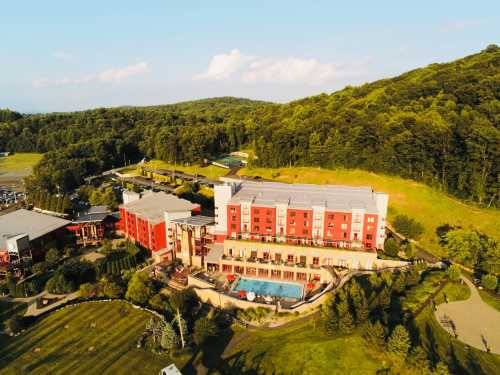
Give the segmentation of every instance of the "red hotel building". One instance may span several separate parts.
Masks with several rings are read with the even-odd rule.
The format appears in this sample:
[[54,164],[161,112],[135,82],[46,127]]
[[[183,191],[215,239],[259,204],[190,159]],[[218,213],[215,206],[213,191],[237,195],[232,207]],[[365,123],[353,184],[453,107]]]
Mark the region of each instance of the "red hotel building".
[[120,206],[120,221],[119,228],[124,235],[152,252],[153,256],[161,256],[171,254],[175,244],[171,241],[167,241],[167,229],[171,220],[190,217],[194,213],[199,213],[200,209],[199,205],[166,193],[160,192],[157,193],[149,192],[142,194],[126,191],[124,194],[124,204]]
[[281,242],[289,244],[323,246],[345,248],[383,249],[385,237],[385,224],[388,200],[388,194],[375,192],[370,187],[353,187],[333,185],[313,185],[266,182],[232,181],[226,179],[226,184],[215,186],[216,225],[215,233],[217,241],[221,242],[226,238]]

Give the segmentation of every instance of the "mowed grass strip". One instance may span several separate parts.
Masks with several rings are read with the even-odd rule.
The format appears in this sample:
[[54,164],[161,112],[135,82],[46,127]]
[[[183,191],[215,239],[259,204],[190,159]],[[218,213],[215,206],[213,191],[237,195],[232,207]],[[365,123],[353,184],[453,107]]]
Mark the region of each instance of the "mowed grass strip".
[[424,227],[424,233],[419,242],[425,248],[437,255],[442,255],[443,251],[436,233],[436,227],[445,224],[479,230],[500,241],[500,210],[496,209],[479,208],[462,202],[424,184],[406,179],[354,169],[337,169],[333,170],[311,167],[296,167],[275,169],[259,168],[251,169],[245,168],[239,171],[239,175],[258,176],[267,179],[290,183],[333,184],[356,186],[371,186],[377,191],[382,191],[389,194],[389,221],[399,214],[406,214],[421,223]]
[[[0,374],[83,374],[124,373],[145,374],[156,373],[171,362],[167,357],[161,357],[143,349],[136,349],[136,341],[152,315],[148,312],[136,309],[129,305],[119,301],[112,302],[90,303],[71,307],[53,313],[35,324],[18,337],[6,339],[0,350]],[[95,323],[96,328],[90,328],[91,323]],[[94,347],[94,351],[89,351],[89,347]],[[39,352],[35,353],[35,348],[40,348]]]
[[195,174],[202,175],[208,178],[213,179],[226,175],[230,170],[212,165],[204,166],[195,165],[187,166],[172,164],[159,160],[152,160],[145,163],[145,166],[155,169],[175,170],[190,174]]
[[34,153],[16,153],[5,157],[0,157],[0,174],[10,172],[25,174],[30,174],[34,166],[40,161],[44,154]]

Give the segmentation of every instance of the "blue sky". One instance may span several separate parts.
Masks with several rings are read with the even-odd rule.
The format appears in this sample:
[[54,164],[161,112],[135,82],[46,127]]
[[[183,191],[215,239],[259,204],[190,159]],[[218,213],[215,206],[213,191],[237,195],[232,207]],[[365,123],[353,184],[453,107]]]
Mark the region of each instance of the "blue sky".
[[193,99],[228,95],[284,102],[310,95],[338,90],[348,84],[357,84],[395,75],[410,69],[431,63],[449,61],[481,50],[491,43],[500,44],[500,2],[496,1],[292,1],[126,1],[27,1],[20,0],[3,3],[0,14],[0,106],[26,112],[66,111],[104,106],[161,104]]

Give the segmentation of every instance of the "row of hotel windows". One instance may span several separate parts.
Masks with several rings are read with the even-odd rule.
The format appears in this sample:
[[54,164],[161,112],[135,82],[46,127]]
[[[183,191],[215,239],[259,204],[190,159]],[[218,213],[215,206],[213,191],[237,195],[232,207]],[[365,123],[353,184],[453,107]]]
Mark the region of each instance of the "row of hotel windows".
[[[232,220],[236,222],[237,218],[235,215],[236,213],[236,208],[231,208]],[[367,218],[367,222],[370,223],[374,223],[376,218],[372,216]],[[335,215],[333,214],[328,214],[327,217],[328,220],[333,220],[335,219]],[[289,214],[290,217],[296,217],[296,212],[292,210]],[[310,216],[308,212],[304,212],[303,214],[303,218],[306,219]],[[343,216],[342,218],[344,222],[348,222],[348,215],[342,215]],[[266,215],[270,216],[272,214],[272,210],[266,210]],[[254,209],[254,214],[256,215],[260,214],[258,209]],[[266,221],[267,223],[271,223],[273,221],[268,217],[267,216]],[[254,222],[259,222],[259,218],[257,217],[258,218],[253,218]],[[289,223],[293,225],[296,222],[292,219]],[[304,221],[304,225],[307,226],[308,221]]]

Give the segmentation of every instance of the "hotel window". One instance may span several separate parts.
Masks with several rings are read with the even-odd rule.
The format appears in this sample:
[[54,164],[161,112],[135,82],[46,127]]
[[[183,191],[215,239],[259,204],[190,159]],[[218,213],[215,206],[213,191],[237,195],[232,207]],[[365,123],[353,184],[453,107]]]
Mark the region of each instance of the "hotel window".
[[289,229],[289,233],[292,235],[294,235],[296,233],[295,228],[294,229],[293,227]]
[[290,220],[289,224],[291,225],[295,225],[295,221],[294,220]]
[[347,233],[345,232],[343,232],[343,237],[344,239],[347,238]]
[[305,226],[309,226],[309,222],[308,221],[304,221],[303,225]]
[[372,234],[367,234],[366,237],[367,240],[372,240],[373,238]]
[[308,213],[306,212],[304,212],[303,215],[304,218],[308,218]]
[[313,257],[313,265],[319,265],[319,257]]
[[261,229],[260,228],[259,226],[254,226],[254,231],[257,232]]
[[333,214],[329,214],[328,217],[329,220],[334,220],[334,215]]
[[251,250],[251,258],[257,258],[257,251],[253,250],[252,252]]
[[254,209],[253,213],[257,215],[259,214],[259,209]]
[[236,230],[236,224],[231,224],[231,228],[232,230]]
[[343,230],[347,230],[347,224],[343,223],[342,225],[341,223],[341,229]]
[[295,217],[295,213],[296,215],[295,211],[291,211],[290,213],[290,217]]
[[347,215],[343,215],[343,221],[347,221]]
[[254,218],[254,222],[258,223],[259,222],[259,218]]
[[264,252],[263,255],[263,259],[265,260],[269,260],[269,252]]
[[269,208],[266,212],[267,215],[271,215],[272,213],[272,212]]
[[232,216],[232,219],[231,217],[232,221],[236,221],[237,220],[236,216]]
[[273,229],[269,226],[267,226],[266,229],[267,232],[271,232],[272,230]]
[[287,261],[293,263],[294,261],[294,255],[292,254],[288,254],[287,259]]
[[375,218],[373,217],[368,217],[367,222],[370,223],[374,223],[375,222]]
[[308,230],[309,229],[303,229],[302,232],[302,234],[307,235],[309,233]]
[[271,218],[267,218],[266,221],[266,223],[272,223],[272,222]]
[[373,230],[373,226],[371,225],[367,225],[367,231],[369,231]]

